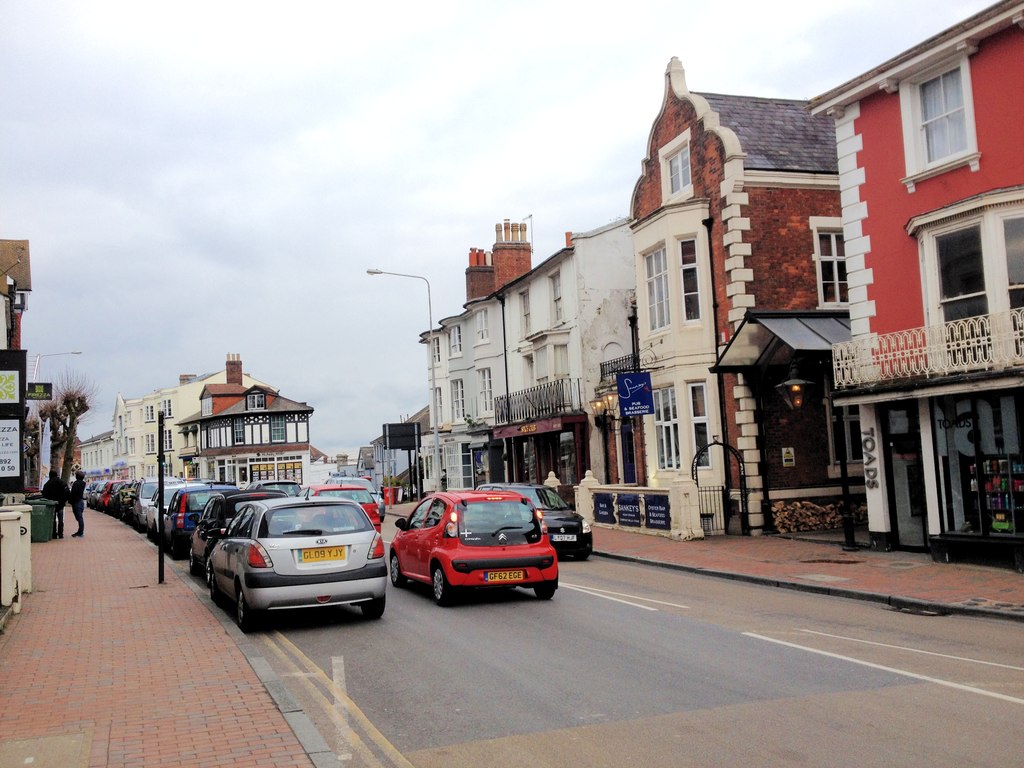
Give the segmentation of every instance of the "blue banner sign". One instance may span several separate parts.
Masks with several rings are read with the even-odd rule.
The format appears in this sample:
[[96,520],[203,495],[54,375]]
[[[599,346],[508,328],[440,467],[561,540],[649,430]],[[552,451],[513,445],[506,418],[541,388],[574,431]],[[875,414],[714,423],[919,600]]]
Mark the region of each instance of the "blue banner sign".
[[613,507],[612,495],[607,493],[595,493],[593,497],[594,501],[594,516],[595,522],[610,524],[616,523]]
[[632,372],[616,374],[619,412],[622,417],[649,415],[654,414],[653,396],[650,373],[646,372]]
[[668,495],[647,495],[645,498],[646,512],[645,521],[647,528],[662,530],[671,530],[671,518]]
[[617,497],[617,513],[619,524],[623,526],[640,527],[641,523],[639,498],[639,494],[624,494],[620,493]]

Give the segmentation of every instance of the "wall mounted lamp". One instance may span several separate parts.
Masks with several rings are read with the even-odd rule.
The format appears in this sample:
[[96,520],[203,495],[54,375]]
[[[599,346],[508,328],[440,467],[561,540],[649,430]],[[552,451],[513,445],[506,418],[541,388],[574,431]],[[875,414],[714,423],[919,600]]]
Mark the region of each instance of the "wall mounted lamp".
[[617,396],[614,392],[609,392],[602,396],[597,396],[590,403],[594,416],[595,425],[603,430],[612,427],[616,419]]

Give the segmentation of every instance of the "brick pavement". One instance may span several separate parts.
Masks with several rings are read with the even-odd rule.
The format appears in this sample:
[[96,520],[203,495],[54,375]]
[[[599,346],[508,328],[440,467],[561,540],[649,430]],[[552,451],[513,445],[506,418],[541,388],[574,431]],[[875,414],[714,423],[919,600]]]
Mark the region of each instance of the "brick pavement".
[[158,584],[156,550],[133,530],[106,515],[86,510],[86,536],[33,544],[33,592],[23,597],[22,612],[10,619],[0,638],[0,766],[32,764],[33,768],[195,766],[250,766],[289,768],[314,765],[237,644],[225,632],[218,619],[167,563],[164,584]]

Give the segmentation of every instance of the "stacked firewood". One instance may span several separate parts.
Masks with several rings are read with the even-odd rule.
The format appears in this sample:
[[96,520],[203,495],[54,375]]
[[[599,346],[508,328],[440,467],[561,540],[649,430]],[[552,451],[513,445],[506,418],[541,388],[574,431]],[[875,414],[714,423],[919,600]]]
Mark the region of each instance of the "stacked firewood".
[[[841,501],[828,503],[820,505],[810,501],[795,501],[789,502],[777,501],[772,504],[773,519],[776,529],[782,533],[842,528],[842,515],[843,505]],[[865,504],[856,502],[853,506],[853,515],[855,524],[865,523],[867,519],[867,509]]]

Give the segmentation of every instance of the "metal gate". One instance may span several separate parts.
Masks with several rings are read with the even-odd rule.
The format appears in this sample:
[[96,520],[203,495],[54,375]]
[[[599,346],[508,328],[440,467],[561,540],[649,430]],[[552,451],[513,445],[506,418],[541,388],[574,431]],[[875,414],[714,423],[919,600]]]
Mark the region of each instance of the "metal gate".
[[704,535],[722,535],[728,532],[730,519],[734,511],[730,491],[724,486],[708,486],[703,488],[699,486],[698,469],[700,462],[713,446],[721,446],[725,455],[731,455],[737,462],[739,473],[738,501],[741,533],[746,536],[749,532],[748,497],[744,462],[738,450],[716,439],[699,449],[694,457],[691,468],[691,477],[697,487],[700,519]]

